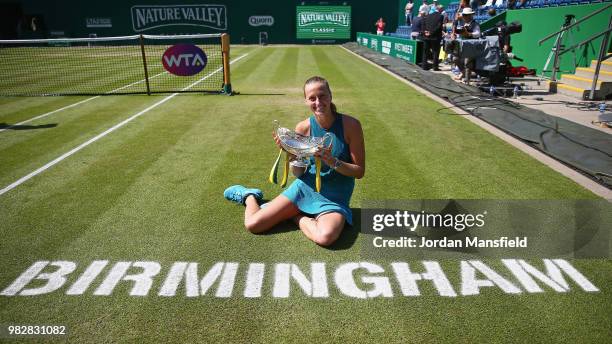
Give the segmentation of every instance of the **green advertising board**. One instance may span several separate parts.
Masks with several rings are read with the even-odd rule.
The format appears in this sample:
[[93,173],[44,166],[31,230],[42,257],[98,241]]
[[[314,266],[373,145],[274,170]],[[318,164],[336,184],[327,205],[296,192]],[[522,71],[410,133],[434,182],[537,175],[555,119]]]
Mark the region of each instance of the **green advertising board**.
[[296,39],[351,39],[351,6],[296,6]]
[[381,36],[359,32],[357,34],[357,42],[358,44],[379,52],[395,57],[403,59],[414,64],[418,63],[420,60],[419,52],[420,48],[418,41],[387,36]]
[[[38,16],[40,23],[36,36],[25,30],[16,31],[18,22],[23,19],[19,16],[5,23],[0,20],[0,33],[7,39],[54,37],[88,37],[93,34],[99,37],[105,37],[141,34],[164,35],[189,34],[229,33],[232,44],[258,44],[260,35],[267,35],[269,44],[299,43],[304,44],[329,43],[342,43],[356,39],[356,32],[375,32],[375,21],[382,16],[387,22],[386,31],[394,32],[397,25],[391,18],[397,17],[398,1],[384,1],[373,4],[372,0],[308,1],[268,0],[264,1],[242,0],[218,0],[212,1],[190,0],[117,0],[95,1],[71,0],[52,1],[30,0],[0,0],[0,3],[17,4],[23,16]],[[315,31],[334,31],[332,32],[313,32],[314,24],[306,25],[298,29],[297,12],[310,9],[318,12],[325,8],[343,14],[335,17],[330,16],[331,24],[327,24]],[[302,18],[306,20],[316,16]],[[331,36],[343,38],[326,38]],[[4,13],[0,8],[0,16]]]

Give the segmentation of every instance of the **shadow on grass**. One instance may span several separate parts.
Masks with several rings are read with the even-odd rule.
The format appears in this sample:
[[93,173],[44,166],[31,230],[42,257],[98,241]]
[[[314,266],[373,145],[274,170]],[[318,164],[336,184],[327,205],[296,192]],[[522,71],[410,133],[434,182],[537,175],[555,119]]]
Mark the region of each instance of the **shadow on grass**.
[[354,245],[361,230],[361,209],[357,208],[351,208],[353,217],[353,225],[346,225],[337,241],[335,243],[328,247],[331,250],[345,250],[349,249]]
[[246,93],[238,92],[233,95],[248,96],[284,96],[287,94],[281,93]]
[[5,123],[0,123],[0,129],[9,130],[23,130],[42,129],[53,128],[57,126],[57,124],[53,123],[54,124],[33,125],[13,125]]
[[[333,251],[350,249],[354,245],[361,230],[361,209],[357,208],[352,208],[353,218],[353,226],[346,224],[339,237],[336,242],[327,248]],[[272,235],[300,230],[296,224],[289,220],[280,223],[260,235]]]

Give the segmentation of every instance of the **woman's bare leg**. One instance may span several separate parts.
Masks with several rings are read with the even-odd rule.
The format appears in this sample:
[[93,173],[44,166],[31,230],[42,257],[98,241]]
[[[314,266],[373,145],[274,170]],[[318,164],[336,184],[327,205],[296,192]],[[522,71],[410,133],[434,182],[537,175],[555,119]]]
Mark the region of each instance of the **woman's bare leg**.
[[336,212],[332,212],[321,215],[315,219],[304,215],[300,215],[294,216],[293,220],[298,224],[304,235],[308,237],[309,239],[322,246],[328,246],[334,243],[340,235],[344,227],[345,221],[345,217],[341,214]]
[[253,233],[261,233],[267,231],[275,225],[285,220],[292,218],[300,213],[299,209],[286,197],[281,194],[268,203],[265,208],[260,208],[254,196],[248,195],[245,201],[245,218],[244,222],[246,229]]

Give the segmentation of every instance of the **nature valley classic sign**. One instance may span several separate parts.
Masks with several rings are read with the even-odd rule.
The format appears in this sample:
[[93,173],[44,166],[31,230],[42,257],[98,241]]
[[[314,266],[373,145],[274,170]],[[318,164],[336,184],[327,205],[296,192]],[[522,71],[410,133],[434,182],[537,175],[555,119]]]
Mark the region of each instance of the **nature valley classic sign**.
[[146,5],[132,6],[131,11],[132,24],[135,32],[140,32],[155,28],[169,26],[195,26],[206,27],[217,30],[227,30],[227,10],[225,5],[204,4],[202,5]]
[[351,6],[296,6],[296,27],[297,39],[350,39],[351,29]]

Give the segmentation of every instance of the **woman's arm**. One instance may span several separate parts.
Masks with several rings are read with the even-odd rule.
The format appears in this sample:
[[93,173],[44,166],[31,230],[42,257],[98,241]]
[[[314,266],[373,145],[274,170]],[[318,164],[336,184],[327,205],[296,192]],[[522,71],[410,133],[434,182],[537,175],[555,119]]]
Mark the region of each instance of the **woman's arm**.
[[344,126],[346,140],[349,147],[349,151],[351,158],[351,162],[340,161],[331,155],[331,150],[325,150],[319,154],[323,161],[329,166],[336,169],[338,173],[359,179],[363,177],[365,173],[365,146],[363,132],[360,122],[354,118],[346,115],[342,118],[345,121]]

